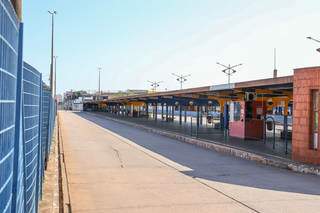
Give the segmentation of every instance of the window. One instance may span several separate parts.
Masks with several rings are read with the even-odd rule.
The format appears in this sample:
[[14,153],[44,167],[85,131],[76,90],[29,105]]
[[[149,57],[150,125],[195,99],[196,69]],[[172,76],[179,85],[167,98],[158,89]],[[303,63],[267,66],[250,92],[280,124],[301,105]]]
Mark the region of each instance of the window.
[[239,102],[235,102],[234,105],[234,119],[235,121],[239,121],[241,116],[241,104]]
[[310,143],[311,147],[309,148],[316,150],[318,149],[318,137],[319,119],[319,90],[312,90],[311,93],[312,98],[311,105],[311,144]]

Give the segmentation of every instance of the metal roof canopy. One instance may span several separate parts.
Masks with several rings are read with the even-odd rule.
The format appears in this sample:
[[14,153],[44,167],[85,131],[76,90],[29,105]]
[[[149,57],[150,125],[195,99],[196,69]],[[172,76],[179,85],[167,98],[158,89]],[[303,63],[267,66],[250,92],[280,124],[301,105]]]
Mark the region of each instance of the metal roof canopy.
[[170,91],[160,92],[145,94],[129,96],[117,97],[109,99],[103,101],[108,103],[115,102],[117,103],[135,101],[141,101],[149,103],[156,103],[154,102],[162,103],[173,104],[177,103],[185,105],[192,101],[196,104],[202,105],[203,104],[208,103],[209,100],[213,101],[212,105],[216,105],[215,100],[222,99],[229,99],[231,100],[246,92],[255,92],[259,95],[264,95],[262,96],[268,97],[291,96],[293,89],[293,76],[285,76],[283,77],[271,78],[227,84],[223,84],[210,86],[201,87]]

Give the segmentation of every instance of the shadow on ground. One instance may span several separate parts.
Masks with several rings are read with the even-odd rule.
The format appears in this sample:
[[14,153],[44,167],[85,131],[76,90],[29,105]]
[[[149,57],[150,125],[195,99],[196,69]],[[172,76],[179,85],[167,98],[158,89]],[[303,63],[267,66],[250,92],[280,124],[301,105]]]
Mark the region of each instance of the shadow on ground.
[[234,157],[197,147],[193,145],[184,143],[176,140],[155,134],[136,128],[109,120],[104,116],[86,112],[75,112],[77,115],[132,141],[137,144],[149,150],[159,154],[175,162],[192,169],[192,171],[184,172],[183,173],[190,176],[204,179],[219,182],[257,188],[287,192],[316,195],[320,195],[320,179],[318,176],[296,173],[289,171],[264,165]]

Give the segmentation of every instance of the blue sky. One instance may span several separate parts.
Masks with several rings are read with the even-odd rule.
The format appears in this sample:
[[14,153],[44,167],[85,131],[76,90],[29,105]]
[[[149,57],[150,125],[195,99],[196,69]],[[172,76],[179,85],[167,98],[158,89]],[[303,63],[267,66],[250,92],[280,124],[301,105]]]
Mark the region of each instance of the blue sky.
[[102,80],[102,90],[151,89],[148,80],[154,80],[165,81],[161,84],[160,89],[176,89],[180,87],[171,73],[192,74],[185,87],[192,87],[226,83],[227,79],[216,62],[228,64],[244,64],[232,78],[232,82],[271,77],[273,68],[273,47],[277,48],[279,76],[293,74],[293,68],[319,65],[320,55],[316,50],[320,45],[304,38],[309,35],[320,39],[320,2],[316,0],[223,0],[85,0],[25,1],[23,9],[23,20],[25,25],[24,46],[24,59],[44,73],[44,78],[48,79],[50,62],[50,17],[46,10],[55,9],[59,12],[56,18],[56,54],[58,58],[57,88],[59,93],[72,89],[96,90],[98,83],[97,67],[103,67]]

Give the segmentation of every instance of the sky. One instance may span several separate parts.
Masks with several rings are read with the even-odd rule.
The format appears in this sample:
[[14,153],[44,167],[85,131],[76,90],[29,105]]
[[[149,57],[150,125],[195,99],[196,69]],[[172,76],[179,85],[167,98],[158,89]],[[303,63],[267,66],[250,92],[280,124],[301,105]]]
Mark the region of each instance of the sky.
[[101,80],[101,88],[105,91],[113,91],[131,89],[151,89],[149,81],[163,81],[157,90],[168,90],[179,89],[179,85],[172,73],[191,74],[183,88],[222,84],[227,82],[227,76],[221,72],[222,68],[216,63],[231,64],[243,64],[231,78],[231,82],[237,82],[272,77],[273,71],[273,50],[277,48],[277,67],[279,76],[292,75],[294,68],[320,65],[320,53],[315,51],[320,44],[307,39],[307,35],[320,39],[320,0],[197,0],[58,0],[44,1],[40,0],[30,1],[25,0],[23,6],[24,38],[24,59],[42,72],[45,80],[49,78],[50,57],[51,19],[47,11],[55,9],[58,13],[55,20],[55,53],[58,57],[57,62],[57,90],[59,94],[67,90],[98,90],[98,67],[102,67]]

